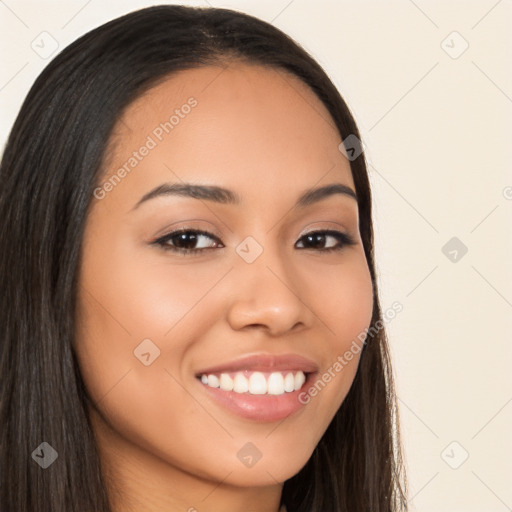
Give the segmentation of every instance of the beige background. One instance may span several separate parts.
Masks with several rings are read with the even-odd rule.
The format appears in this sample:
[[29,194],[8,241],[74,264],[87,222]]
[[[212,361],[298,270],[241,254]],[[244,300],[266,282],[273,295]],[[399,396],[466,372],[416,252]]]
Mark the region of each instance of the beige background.
[[[399,300],[404,310],[387,324],[394,360],[410,484],[411,510],[430,512],[499,512],[512,509],[512,377],[512,262],[512,139],[512,6],[509,0],[455,1],[398,0],[388,1],[219,1],[178,3],[239,9],[271,22],[296,39],[324,66],[355,114],[367,151],[375,202],[376,254],[383,310]],[[40,55],[30,47],[45,38],[46,52],[58,43],[60,50],[87,31],[119,15],[153,3],[144,1],[5,1],[0,2],[0,142],[2,148],[23,99],[36,77],[53,56]],[[455,245],[442,249],[455,236]],[[462,256],[461,243],[469,250]]]

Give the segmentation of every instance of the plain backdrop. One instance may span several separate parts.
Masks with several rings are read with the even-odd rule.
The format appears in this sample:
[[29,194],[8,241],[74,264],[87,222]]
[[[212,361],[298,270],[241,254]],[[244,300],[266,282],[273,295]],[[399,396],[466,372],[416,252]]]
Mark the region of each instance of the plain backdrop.
[[[394,362],[409,480],[411,510],[430,512],[499,512],[512,509],[512,381],[510,368],[512,361],[512,137],[512,4],[508,0],[454,1],[399,0],[387,1],[308,1],[304,0],[244,1],[212,1],[206,2],[167,2],[189,5],[224,7],[242,11],[269,21],[293,37],[319,61],[341,92],[356,117],[365,144],[373,192],[377,267],[383,310],[398,300],[404,308],[387,326]],[[55,54],[87,31],[125,13],[154,3],[140,0],[101,2],[97,0],[64,2],[7,0],[0,2],[0,142],[2,150],[13,122],[33,81]]]

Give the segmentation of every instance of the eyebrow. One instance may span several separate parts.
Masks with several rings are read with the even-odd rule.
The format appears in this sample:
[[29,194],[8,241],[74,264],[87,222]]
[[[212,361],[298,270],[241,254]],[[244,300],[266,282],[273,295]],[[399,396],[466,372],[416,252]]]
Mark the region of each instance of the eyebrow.
[[[131,211],[135,210],[143,203],[157,197],[166,196],[176,196],[187,197],[211,201],[222,204],[226,204],[239,205],[243,202],[241,197],[234,191],[222,187],[211,185],[200,185],[189,183],[165,183],[158,186],[147,193],[138,201]],[[337,194],[353,198],[357,203],[357,196],[353,189],[346,185],[339,183],[334,183],[325,186],[309,189],[303,192],[296,202],[295,207],[300,209]]]

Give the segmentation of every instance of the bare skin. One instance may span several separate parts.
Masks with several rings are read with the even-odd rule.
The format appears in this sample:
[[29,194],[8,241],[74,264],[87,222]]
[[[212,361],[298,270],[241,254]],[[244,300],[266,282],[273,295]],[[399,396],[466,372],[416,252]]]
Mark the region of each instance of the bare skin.
[[[357,201],[345,194],[334,194],[301,209],[293,207],[304,190],[338,182],[355,190],[348,161],[337,149],[341,139],[321,101],[298,79],[282,72],[233,62],[227,69],[212,66],[181,72],[156,87],[130,105],[116,129],[115,150],[111,153],[102,183],[114,174],[151,136],[157,143],[122,180],[102,196],[93,198],[85,230],[79,279],[77,352],[83,377],[94,406],[90,412],[104,468],[121,495],[111,489],[115,512],[139,511],[260,512],[278,511],[283,484],[305,465],[353,383],[359,356],[355,356],[311,401],[283,420],[275,422],[248,420],[213,402],[196,376],[198,370],[251,354],[298,354],[317,362],[321,374],[327,370],[371,322],[373,288],[359,232]],[[135,208],[142,196],[160,184],[184,182],[222,186],[236,192],[243,201],[238,205],[167,195],[145,201]],[[186,242],[182,247],[206,249],[196,254],[179,254],[151,242],[181,227],[207,231],[213,235]],[[160,141],[153,131],[192,96],[197,102]],[[350,235],[355,243],[330,252],[323,250],[341,243],[329,234],[319,241],[307,242],[305,233],[330,229]],[[250,235],[264,251],[249,264],[234,249]],[[160,350],[160,355],[146,367],[133,352],[147,338]],[[243,464],[236,453],[250,441],[263,456],[252,468]],[[166,241],[168,247],[180,243],[176,237]]]

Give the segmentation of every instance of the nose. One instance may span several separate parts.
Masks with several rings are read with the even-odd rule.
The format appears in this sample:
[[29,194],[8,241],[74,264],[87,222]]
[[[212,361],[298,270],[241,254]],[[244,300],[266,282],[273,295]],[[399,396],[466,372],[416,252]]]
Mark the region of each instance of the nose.
[[227,317],[229,323],[233,329],[237,330],[258,328],[264,330],[271,336],[282,336],[293,330],[297,331],[311,326],[315,316],[308,302],[312,300],[305,288],[306,284],[300,280],[300,273],[294,270],[288,261],[284,261],[286,257],[266,249],[253,263],[248,263],[241,258],[236,261],[230,293],[230,300]]

